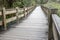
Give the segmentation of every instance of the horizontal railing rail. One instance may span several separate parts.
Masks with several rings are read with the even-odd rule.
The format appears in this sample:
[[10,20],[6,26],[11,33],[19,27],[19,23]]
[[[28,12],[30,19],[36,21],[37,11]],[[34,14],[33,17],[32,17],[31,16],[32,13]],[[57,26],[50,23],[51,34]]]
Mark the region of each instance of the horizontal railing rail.
[[[60,22],[59,24],[60,20],[60,17],[56,15],[58,14],[57,13],[58,9],[46,7],[42,5],[43,6],[41,6],[43,11],[44,11],[48,18],[49,28],[49,33],[48,31],[49,36],[48,34],[48,40],[53,40],[51,39],[56,40],[60,40]],[[57,22],[57,20],[58,20],[58,21]]]
[[54,40],[59,40],[60,38],[60,17],[55,14],[52,14],[53,25],[52,30],[53,28],[53,32]]
[[[0,18],[2,18],[2,20],[0,20],[0,26],[3,26],[5,31],[6,29],[7,31],[7,25],[6,27],[7,23],[11,22],[15,20],[17,20],[18,23],[19,19],[20,18],[24,17],[35,8],[33,7],[35,6],[30,6],[32,7],[20,8],[16,7],[15,9],[7,9],[3,8],[0,12]],[[8,15],[8,16],[7,17],[7,15]],[[9,18],[9,16],[10,16],[10,17]]]

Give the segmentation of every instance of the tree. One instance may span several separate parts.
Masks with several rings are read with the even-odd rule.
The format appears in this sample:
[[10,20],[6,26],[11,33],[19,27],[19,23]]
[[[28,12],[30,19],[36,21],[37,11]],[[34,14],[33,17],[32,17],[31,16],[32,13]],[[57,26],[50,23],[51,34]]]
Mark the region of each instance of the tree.
[[35,5],[36,4],[36,0],[0,0],[0,2],[1,6],[0,4],[1,8],[2,6],[7,8],[16,7],[18,6],[19,7],[23,8],[24,6],[28,7],[27,6]]
[[15,1],[13,0],[6,0],[8,4],[8,7],[12,7],[13,2]]

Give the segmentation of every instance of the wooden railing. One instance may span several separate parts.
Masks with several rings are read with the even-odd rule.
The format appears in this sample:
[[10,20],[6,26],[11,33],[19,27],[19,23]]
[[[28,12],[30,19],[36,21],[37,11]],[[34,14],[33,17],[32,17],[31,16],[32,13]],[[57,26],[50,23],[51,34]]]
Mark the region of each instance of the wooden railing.
[[41,5],[42,9],[46,14],[48,18],[49,28],[48,36],[48,40],[53,40],[51,39],[56,40],[60,40],[60,17],[56,14],[58,10],[59,9],[53,8],[44,7],[42,4],[42,7]]
[[52,23],[53,27],[52,30],[53,28],[53,32],[54,40],[60,40],[60,17],[55,14],[52,14],[53,25]]
[[[30,6],[32,7],[20,8],[16,7],[15,9],[7,9],[3,8],[0,12],[0,17],[1,15],[2,20],[0,20],[0,27],[2,25],[4,28],[4,30],[7,30],[7,25],[6,27],[7,23],[11,22],[15,20],[17,20],[18,23],[20,21],[18,20],[22,17],[24,17],[30,12],[34,9],[34,6]],[[7,19],[7,15],[12,16],[8,18]]]

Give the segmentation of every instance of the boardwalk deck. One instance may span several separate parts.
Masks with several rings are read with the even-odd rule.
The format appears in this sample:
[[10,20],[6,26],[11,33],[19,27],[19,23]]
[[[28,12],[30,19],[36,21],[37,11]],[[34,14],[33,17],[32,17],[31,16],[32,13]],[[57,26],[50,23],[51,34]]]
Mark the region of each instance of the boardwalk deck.
[[47,34],[48,30],[48,23],[47,18],[42,10],[40,6],[36,7],[36,9],[31,13],[32,14],[28,16],[27,19],[24,20],[19,24],[15,26],[17,28],[12,28],[12,29],[8,31],[3,34],[0,34],[0,40],[48,40],[48,32]]

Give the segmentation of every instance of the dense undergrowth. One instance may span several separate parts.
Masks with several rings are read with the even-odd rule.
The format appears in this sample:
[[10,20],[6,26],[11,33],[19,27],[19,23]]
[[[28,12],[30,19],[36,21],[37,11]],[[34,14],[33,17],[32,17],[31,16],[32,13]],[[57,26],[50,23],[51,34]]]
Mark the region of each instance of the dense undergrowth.
[[43,5],[46,7],[53,8],[59,9],[58,10],[57,15],[60,16],[60,3],[55,2],[51,2]]

